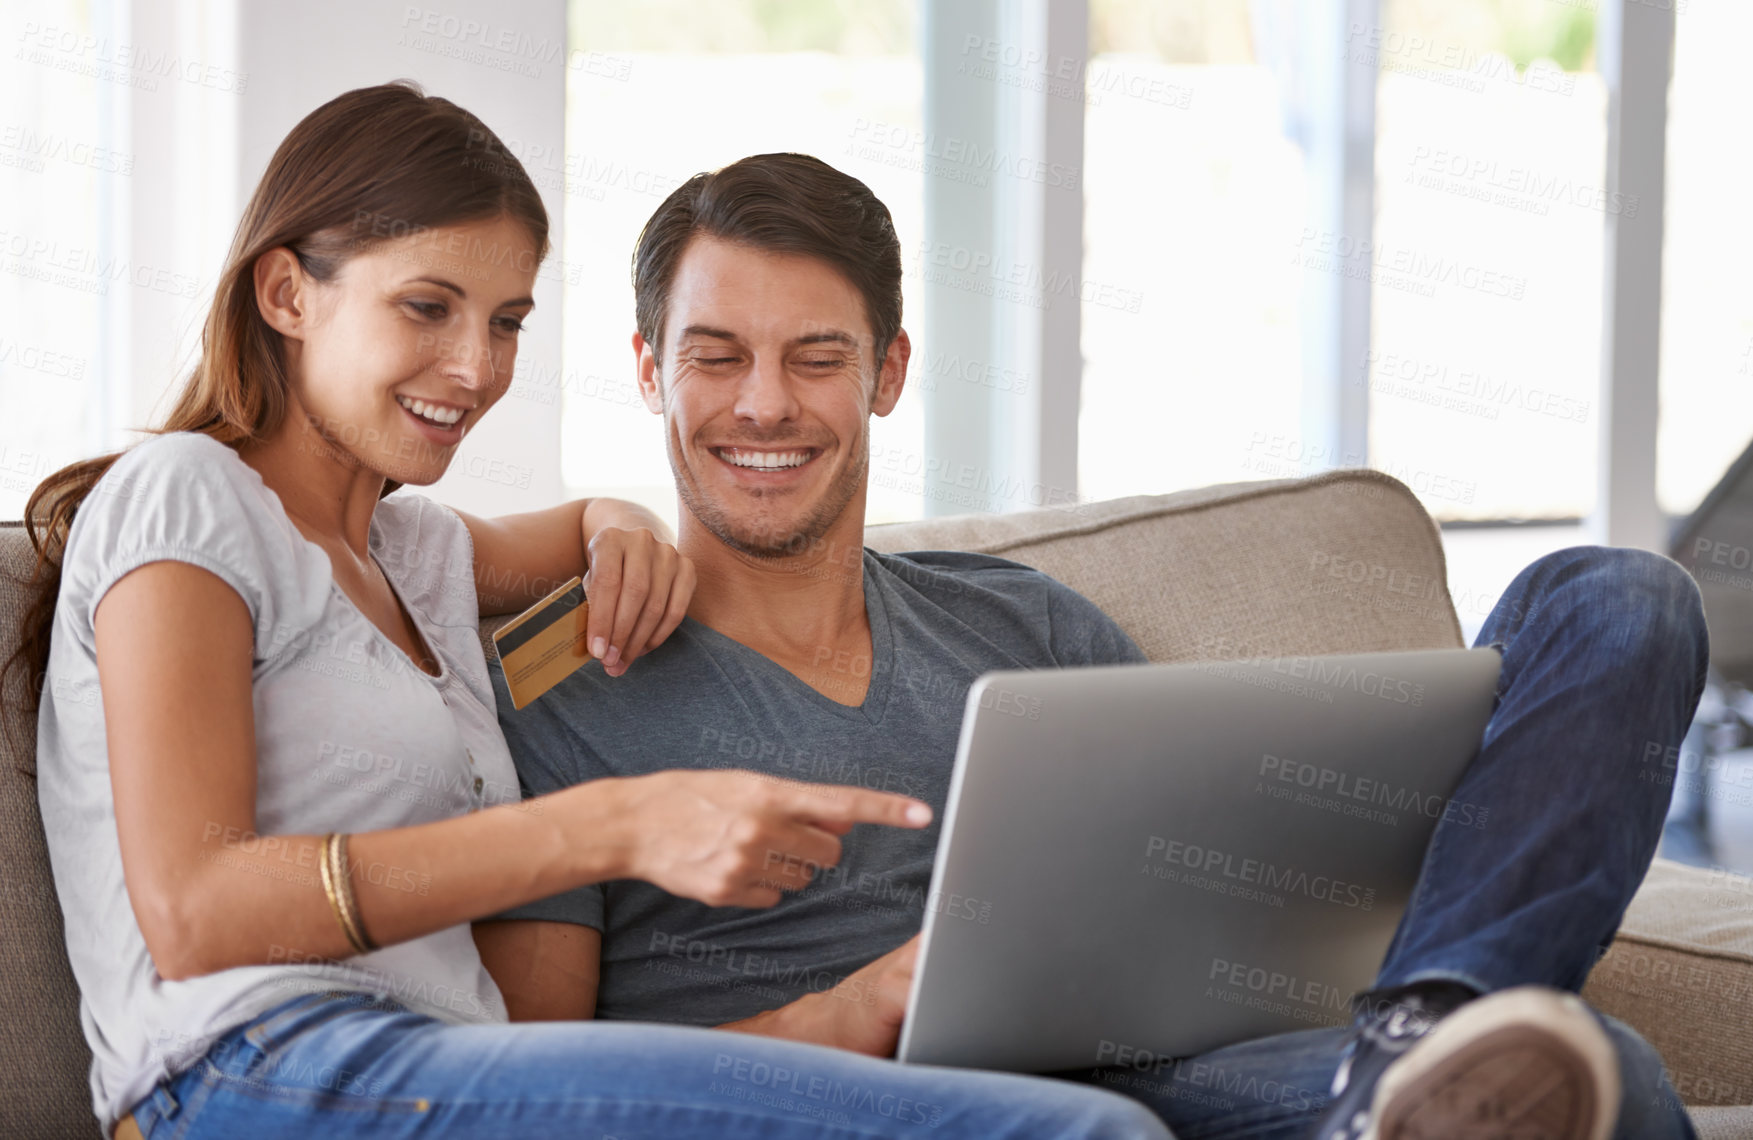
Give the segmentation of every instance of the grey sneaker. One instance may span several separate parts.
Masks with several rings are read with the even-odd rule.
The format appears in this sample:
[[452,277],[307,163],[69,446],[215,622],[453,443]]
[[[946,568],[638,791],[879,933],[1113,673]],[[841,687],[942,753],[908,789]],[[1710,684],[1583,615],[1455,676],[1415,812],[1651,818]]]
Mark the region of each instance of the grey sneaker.
[[1620,1097],[1618,1064],[1610,1039],[1580,999],[1569,993],[1540,987],[1519,987],[1460,1003],[1452,991],[1438,990],[1434,998],[1413,987],[1360,1013],[1355,1039],[1334,1080],[1333,1098],[1314,1135],[1320,1140],[1608,1140],[1616,1122]]

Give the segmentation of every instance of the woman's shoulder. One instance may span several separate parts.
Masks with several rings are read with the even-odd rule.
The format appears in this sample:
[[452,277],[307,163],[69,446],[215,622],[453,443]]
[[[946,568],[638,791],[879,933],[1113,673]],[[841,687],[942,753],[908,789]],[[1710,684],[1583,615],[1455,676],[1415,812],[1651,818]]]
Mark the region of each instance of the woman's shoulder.
[[311,609],[325,596],[329,577],[326,558],[299,535],[258,473],[227,445],[203,433],[177,432],[152,436],[121,454],[78,506],[63,566],[62,600],[77,598],[92,609],[111,585],[134,569],[153,561],[179,561],[196,565],[221,577],[241,595],[258,619]]
[[91,499],[100,496],[141,503],[211,495],[240,496],[242,503],[259,502],[265,483],[234,449],[202,431],[167,431],[147,438],[120,454],[91,490]]

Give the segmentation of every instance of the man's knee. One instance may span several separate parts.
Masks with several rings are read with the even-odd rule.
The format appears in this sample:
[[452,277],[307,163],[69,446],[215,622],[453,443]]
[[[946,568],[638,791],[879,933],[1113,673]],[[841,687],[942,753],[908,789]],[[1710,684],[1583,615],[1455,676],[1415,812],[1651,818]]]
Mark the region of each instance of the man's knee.
[[1701,595],[1695,582],[1680,565],[1663,555],[1633,548],[1577,546],[1547,554],[1528,568],[1533,583],[1541,587],[1531,591],[1526,604],[1531,611],[1565,597],[1579,620],[1602,623],[1630,642],[1668,650],[1680,649],[1701,662],[1707,639]]

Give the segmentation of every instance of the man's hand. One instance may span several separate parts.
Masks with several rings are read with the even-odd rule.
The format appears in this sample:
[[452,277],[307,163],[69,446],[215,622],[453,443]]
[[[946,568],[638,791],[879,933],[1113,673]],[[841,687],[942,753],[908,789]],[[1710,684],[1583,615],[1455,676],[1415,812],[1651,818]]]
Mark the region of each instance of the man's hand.
[[853,973],[832,989],[807,995],[785,1006],[742,1021],[726,1024],[723,1029],[826,1045],[883,1058],[895,1055],[917,958],[919,935]]
[[584,586],[590,603],[587,631],[588,647],[610,677],[620,677],[632,661],[663,642],[684,618],[697,582],[694,564],[650,529],[606,526],[596,530],[587,543],[589,567]]

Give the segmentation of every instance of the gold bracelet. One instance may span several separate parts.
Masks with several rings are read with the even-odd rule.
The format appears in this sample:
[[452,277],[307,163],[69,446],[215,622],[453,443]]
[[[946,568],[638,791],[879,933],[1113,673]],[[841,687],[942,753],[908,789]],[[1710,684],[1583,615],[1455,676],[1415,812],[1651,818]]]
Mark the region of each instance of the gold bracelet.
[[337,892],[341,901],[341,910],[351,941],[357,952],[363,954],[379,948],[366,932],[353,889],[346,852],[349,838],[348,833],[339,833],[334,844],[334,872],[337,882]]
[[337,888],[333,857],[338,833],[329,833],[323,839],[319,860],[322,885],[336,919],[349,943],[357,953],[365,953],[348,923]]

